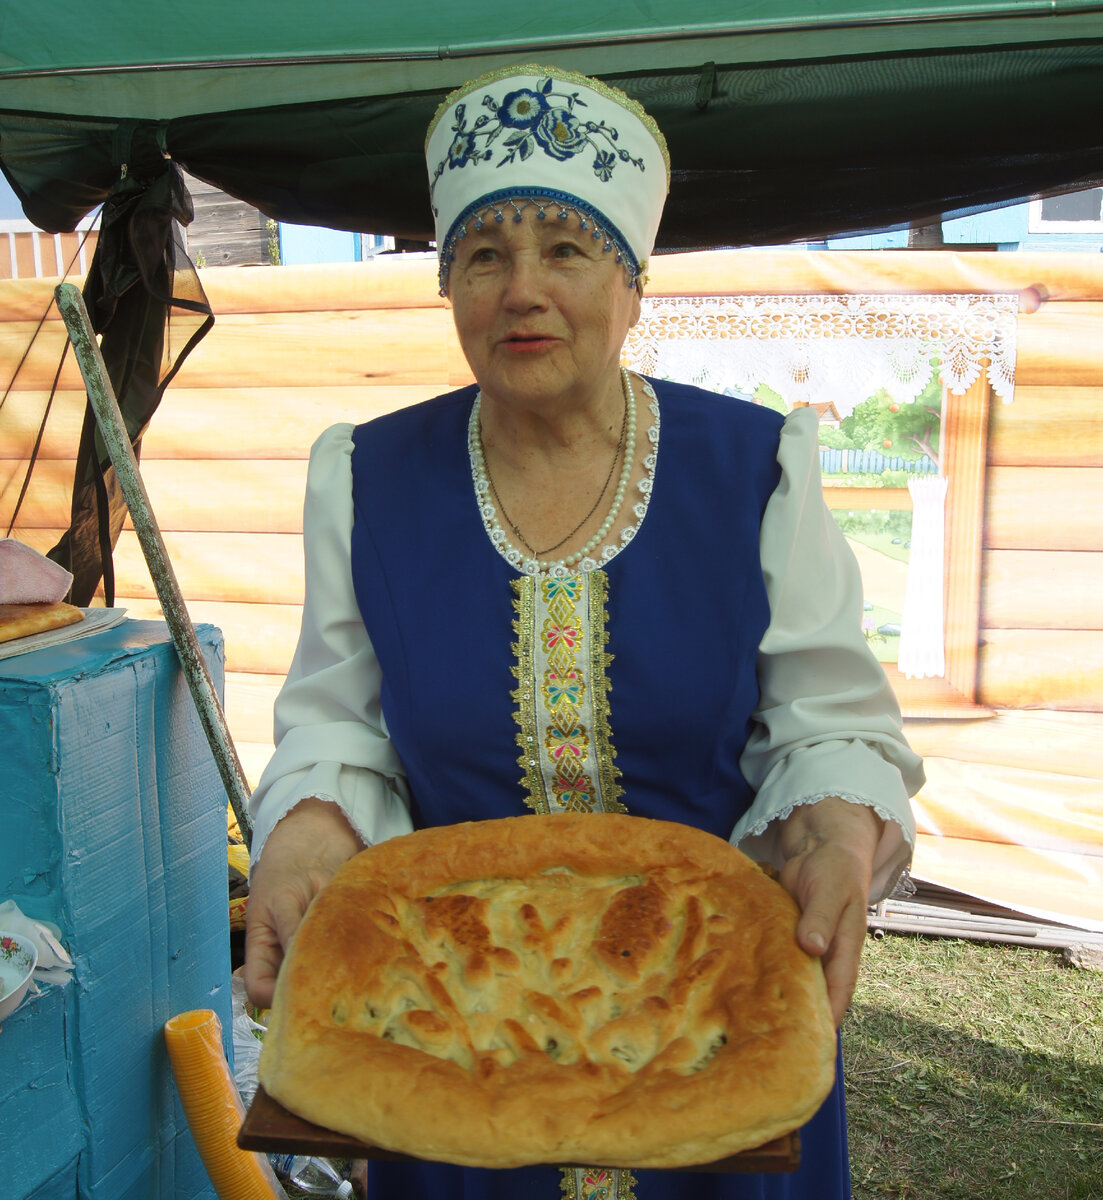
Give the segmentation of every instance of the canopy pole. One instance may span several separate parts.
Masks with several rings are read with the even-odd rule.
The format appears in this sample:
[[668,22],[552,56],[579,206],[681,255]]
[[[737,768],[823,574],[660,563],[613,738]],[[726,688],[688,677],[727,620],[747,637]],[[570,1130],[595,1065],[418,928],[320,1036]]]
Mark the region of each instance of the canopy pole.
[[55,288],[55,296],[87,389],[89,399],[136,532],[205,733],[233,811],[247,846],[251,843],[252,826],[248,811],[249,787],[230,734],[226,720],[146,492],[135,455],[80,290],[64,282]]

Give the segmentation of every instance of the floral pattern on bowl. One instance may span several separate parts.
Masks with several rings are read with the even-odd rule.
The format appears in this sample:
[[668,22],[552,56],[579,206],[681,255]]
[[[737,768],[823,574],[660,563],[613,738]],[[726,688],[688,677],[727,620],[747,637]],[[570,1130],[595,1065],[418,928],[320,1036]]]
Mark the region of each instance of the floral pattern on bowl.
[[38,956],[37,948],[31,940],[21,935],[0,931],[0,1022],[12,1013],[21,1003],[30,987]]

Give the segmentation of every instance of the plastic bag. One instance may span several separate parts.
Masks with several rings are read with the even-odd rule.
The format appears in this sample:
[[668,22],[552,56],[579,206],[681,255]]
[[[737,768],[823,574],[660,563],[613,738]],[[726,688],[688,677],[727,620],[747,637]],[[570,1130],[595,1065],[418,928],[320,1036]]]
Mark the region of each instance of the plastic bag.
[[257,1069],[265,1028],[250,1016],[243,978],[236,970],[231,976],[232,990],[232,1023],[233,1069],[234,1079],[246,1109],[250,1105],[258,1086]]

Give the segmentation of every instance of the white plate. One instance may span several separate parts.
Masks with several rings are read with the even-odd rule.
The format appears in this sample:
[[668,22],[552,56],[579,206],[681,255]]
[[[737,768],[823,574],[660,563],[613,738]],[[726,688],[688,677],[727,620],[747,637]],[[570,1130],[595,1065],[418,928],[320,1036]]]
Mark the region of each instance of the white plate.
[[0,1021],[7,1017],[20,1003],[28,990],[37,961],[37,947],[26,936],[0,931]]

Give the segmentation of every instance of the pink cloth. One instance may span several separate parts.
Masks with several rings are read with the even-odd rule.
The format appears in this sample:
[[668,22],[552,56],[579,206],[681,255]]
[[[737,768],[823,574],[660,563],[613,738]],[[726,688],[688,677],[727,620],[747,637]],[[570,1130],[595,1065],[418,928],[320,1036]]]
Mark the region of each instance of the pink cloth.
[[69,591],[73,577],[69,571],[23,543],[11,537],[0,539],[0,604],[55,603],[64,599]]

